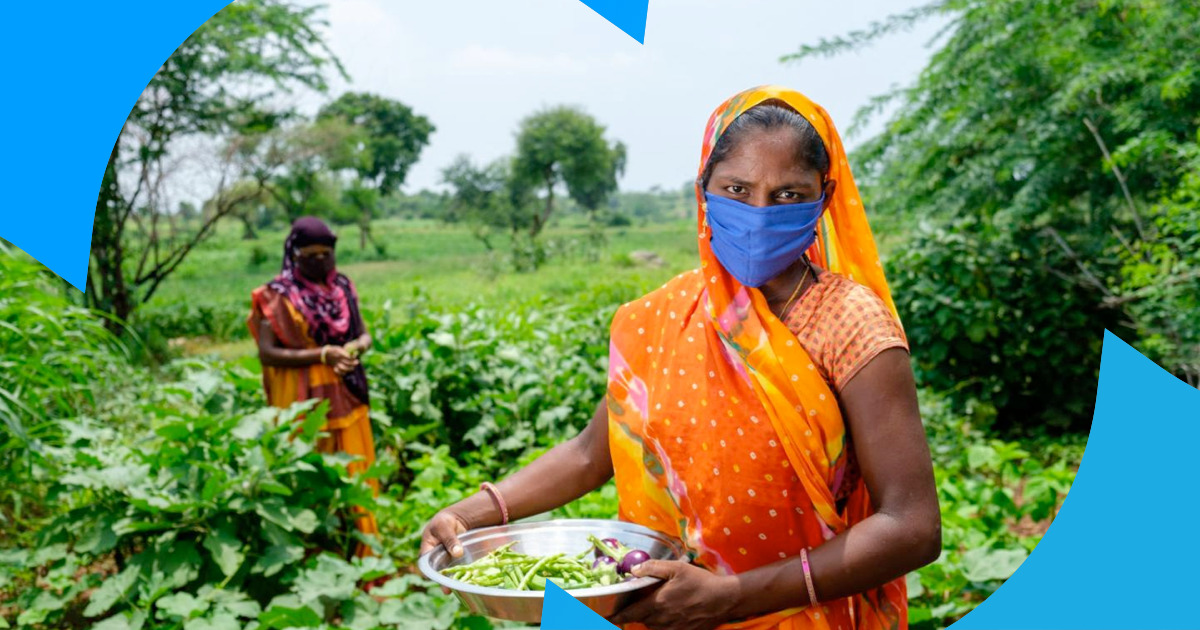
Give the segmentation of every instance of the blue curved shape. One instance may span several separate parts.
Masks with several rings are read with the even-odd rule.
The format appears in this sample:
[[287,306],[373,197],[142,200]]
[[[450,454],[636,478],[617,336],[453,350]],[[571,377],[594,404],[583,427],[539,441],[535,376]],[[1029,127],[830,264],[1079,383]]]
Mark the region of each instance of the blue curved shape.
[[540,627],[544,630],[620,630],[615,626],[551,582],[547,582]]
[[191,0],[186,2],[129,1],[56,4],[25,2],[8,5],[6,37],[0,39],[0,56],[10,61],[6,65],[7,98],[0,100],[0,118],[6,121],[6,150],[0,171],[6,174],[0,235],[51,269],[81,291],[85,286],[96,200],[111,149],[133,105],[160,65],[196,28],[227,4],[229,0]]
[[649,0],[580,0],[580,1],[641,44],[644,44]]
[[1196,567],[1199,563],[1200,479],[1195,462],[1200,438],[1200,391],[1177,379],[1111,333],[1105,332],[1095,413],[1085,454],[1069,495],[1046,535],[1016,573],[981,605],[950,627],[955,630],[1004,629],[1132,629],[1193,628],[1200,624],[1191,604],[1196,601]]

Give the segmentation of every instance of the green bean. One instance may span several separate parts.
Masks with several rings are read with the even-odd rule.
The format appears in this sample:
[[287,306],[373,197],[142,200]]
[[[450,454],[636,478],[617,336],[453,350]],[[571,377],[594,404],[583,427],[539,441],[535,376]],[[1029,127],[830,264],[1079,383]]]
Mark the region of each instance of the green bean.
[[555,554],[557,555],[544,557],[535,564],[524,576],[518,586],[517,590],[524,590],[528,582],[533,575],[547,563],[561,556],[561,554]]

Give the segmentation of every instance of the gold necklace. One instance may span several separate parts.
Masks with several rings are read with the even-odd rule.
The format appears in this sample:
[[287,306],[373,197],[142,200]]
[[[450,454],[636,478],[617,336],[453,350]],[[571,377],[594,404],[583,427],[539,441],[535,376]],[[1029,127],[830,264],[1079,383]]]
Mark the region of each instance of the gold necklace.
[[797,298],[811,270],[811,266],[806,264],[805,272],[798,284],[796,286],[793,292],[780,313],[780,317],[786,317],[789,309]]

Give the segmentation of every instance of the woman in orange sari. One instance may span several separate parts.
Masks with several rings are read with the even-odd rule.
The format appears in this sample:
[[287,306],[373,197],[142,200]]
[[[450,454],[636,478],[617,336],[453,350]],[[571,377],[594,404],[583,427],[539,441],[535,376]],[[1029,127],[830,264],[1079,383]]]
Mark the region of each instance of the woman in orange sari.
[[[369,416],[369,401],[365,372],[356,357],[373,343],[361,317],[354,283],[336,270],[335,255],[336,237],[325,223],[314,217],[296,219],[285,242],[282,270],[272,281],[252,292],[252,309],[248,323],[257,342],[268,404],[283,409],[301,400],[320,399],[328,401],[327,423],[321,430],[328,435],[317,442],[320,452],[349,454],[358,458],[347,466],[352,475],[366,469],[374,462],[375,452]],[[360,533],[377,537],[378,531],[374,517],[365,513],[355,520]],[[357,555],[370,555],[370,547],[360,543]],[[378,492],[376,480],[367,481]]]
[[940,520],[931,460],[918,409],[908,350],[841,141],[826,111],[796,91],[762,86],[734,96],[715,111],[706,126],[697,181],[699,266],[618,310],[612,323],[608,396],[587,429],[497,485],[497,493],[479,493],[443,510],[426,527],[423,548],[443,544],[454,556],[462,552],[456,534],[503,520],[502,500],[511,519],[539,513],[569,502],[616,476],[621,518],[676,536],[688,549],[688,562],[648,561],[634,572],[665,580],[653,593],[622,611],[611,621],[631,629],[907,629],[905,574],[937,559],[941,547]]

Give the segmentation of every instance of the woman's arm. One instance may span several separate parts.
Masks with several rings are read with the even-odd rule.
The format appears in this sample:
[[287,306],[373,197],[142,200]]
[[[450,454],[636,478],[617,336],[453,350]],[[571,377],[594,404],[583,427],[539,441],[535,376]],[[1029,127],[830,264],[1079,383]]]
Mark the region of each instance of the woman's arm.
[[[608,446],[608,421],[606,404],[601,403],[587,427],[577,436],[556,446],[533,462],[496,485],[504,499],[511,521],[546,512],[562,506],[601,486],[613,476],[613,468]],[[457,535],[470,529],[502,523],[502,515],[489,493],[479,492],[439,512],[426,526],[420,550],[422,554],[438,545],[444,545],[455,558],[462,553]]]
[[[283,346],[276,335],[269,321],[264,318],[259,325],[258,346],[260,362],[265,366],[280,367],[303,367],[321,363],[321,348],[307,349],[294,349]],[[343,348],[336,346],[329,346],[325,353],[325,364],[332,365],[336,368],[348,366],[350,370],[357,364],[357,360],[351,357]]]
[[[372,347],[373,339],[359,311],[358,318],[358,323],[363,331],[361,335],[345,345],[346,350],[356,349],[359,355]],[[356,294],[354,299],[357,299]]]
[[357,338],[346,345],[345,347],[349,350],[352,346],[361,352],[367,350],[372,346],[373,342],[372,336],[367,332],[365,332]]
[[[840,398],[854,443],[859,465],[877,512],[809,553],[810,572],[818,600],[829,601],[870,590],[937,559],[941,546],[940,516],[930,454],[917,404],[915,387],[907,353],[899,348],[884,351],[859,372],[843,389]],[[639,621],[651,627],[706,629],[732,619],[746,618],[810,604],[801,559],[796,557],[733,576],[715,576],[708,571],[678,562],[651,561],[642,566],[636,573],[666,578],[668,582],[653,595],[628,608],[612,620],[616,623]]]

